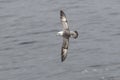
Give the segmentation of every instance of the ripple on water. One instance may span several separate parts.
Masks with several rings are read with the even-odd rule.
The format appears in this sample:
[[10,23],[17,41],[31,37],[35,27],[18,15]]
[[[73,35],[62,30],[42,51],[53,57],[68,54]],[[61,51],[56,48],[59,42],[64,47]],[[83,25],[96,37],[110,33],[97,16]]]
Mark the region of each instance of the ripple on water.
[[109,13],[109,15],[116,16],[120,15],[120,12],[111,12],[113,13]]
[[1,0],[0,3],[9,3],[14,1],[16,0]]
[[15,49],[11,47],[5,47],[7,48],[0,49],[0,51],[5,51]]
[[43,31],[39,32],[39,31],[28,33],[29,34],[34,34],[32,35],[41,34],[47,34],[53,32],[58,32],[58,30],[50,30],[48,31]]
[[112,36],[120,36],[120,33],[114,33],[116,34],[112,34]]
[[25,45],[37,43],[37,41],[27,41],[23,42],[20,42],[19,45]]

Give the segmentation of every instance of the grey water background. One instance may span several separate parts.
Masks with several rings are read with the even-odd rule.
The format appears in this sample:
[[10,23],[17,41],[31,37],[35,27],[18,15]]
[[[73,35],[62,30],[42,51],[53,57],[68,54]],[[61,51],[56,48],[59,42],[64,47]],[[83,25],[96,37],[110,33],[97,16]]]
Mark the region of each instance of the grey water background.
[[[120,80],[120,0],[61,0],[57,1],[53,0],[0,0],[0,80]],[[65,62],[61,63],[60,58],[60,54],[62,42],[62,38],[55,35],[58,31],[62,30],[62,26],[60,20],[59,12],[61,9],[65,12],[68,20],[69,26],[71,30],[77,30],[79,33],[79,39],[70,39],[70,44],[67,58]]]

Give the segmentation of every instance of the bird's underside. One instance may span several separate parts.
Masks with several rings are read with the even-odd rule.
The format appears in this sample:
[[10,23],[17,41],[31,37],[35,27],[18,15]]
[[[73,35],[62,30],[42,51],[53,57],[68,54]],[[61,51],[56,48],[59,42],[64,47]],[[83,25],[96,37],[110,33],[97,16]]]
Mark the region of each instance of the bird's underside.
[[63,27],[63,32],[62,37],[63,35],[63,42],[61,50],[61,60],[62,62],[66,59],[68,51],[69,42],[69,38],[72,37],[76,39],[78,36],[78,32],[76,31],[70,31],[69,28],[67,20],[65,13],[61,10],[60,13],[60,17]]

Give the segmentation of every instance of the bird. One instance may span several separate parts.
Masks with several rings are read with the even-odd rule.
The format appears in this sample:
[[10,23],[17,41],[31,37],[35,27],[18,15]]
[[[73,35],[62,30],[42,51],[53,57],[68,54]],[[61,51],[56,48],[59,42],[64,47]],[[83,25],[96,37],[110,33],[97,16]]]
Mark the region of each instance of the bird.
[[69,38],[71,37],[75,39],[78,38],[78,33],[75,29],[75,31],[70,31],[68,24],[68,22],[65,14],[63,10],[60,10],[60,19],[63,26],[63,30],[58,32],[57,34],[58,36],[62,36],[63,37],[63,41],[61,49],[61,62],[64,62],[67,56],[69,44]]

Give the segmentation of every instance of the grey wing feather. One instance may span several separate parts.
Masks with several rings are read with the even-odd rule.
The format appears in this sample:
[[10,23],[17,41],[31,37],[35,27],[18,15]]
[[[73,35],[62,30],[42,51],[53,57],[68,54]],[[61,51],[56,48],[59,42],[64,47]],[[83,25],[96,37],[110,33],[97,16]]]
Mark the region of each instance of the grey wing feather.
[[60,13],[60,18],[63,26],[63,30],[69,29],[69,28],[68,24],[67,19],[64,12],[61,10]]
[[61,60],[62,62],[66,59],[68,51],[69,41],[69,37],[68,39],[63,37],[63,42],[61,50]]

